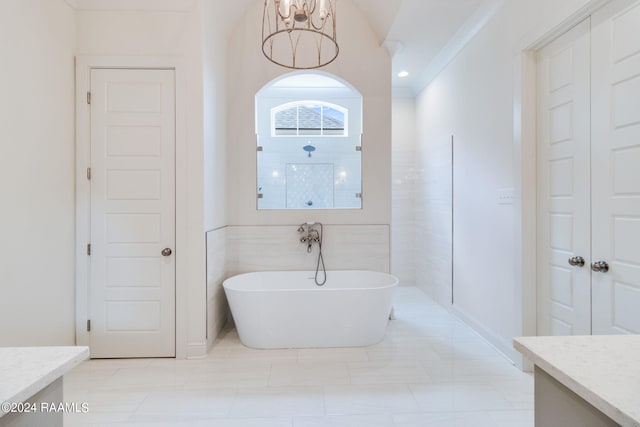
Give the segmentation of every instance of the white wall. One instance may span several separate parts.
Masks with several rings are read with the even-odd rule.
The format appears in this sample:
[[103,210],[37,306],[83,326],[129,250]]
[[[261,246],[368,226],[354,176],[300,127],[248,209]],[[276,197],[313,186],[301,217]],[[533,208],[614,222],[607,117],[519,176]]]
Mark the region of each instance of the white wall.
[[[308,221],[321,222],[329,227],[342,225],[381,226],[370,229],[373,240],[386,242],[384,252],[389,256],[389,233],[391,197],[390,185],[391,177],[390,157],[391,153],[391,62],[387,51],[379,45],[377,38],[359,9],[349,0],[341,0],[338,13],[349,19],[338,20],[338,39],[341,53],[335,62],[321,69],[352,85],[363,96],[362,176],[363,209],[319,210],[256,210],[256,169],[255,94],[267,84],[290,70],[271,63],[263,55],[260,48],[262,11],[263,4],[255,1],[239,21],[231,37],[229,47],[229,78],[228,93],[228,220],[234,234],[250,241],[256,226],[284,226],[291,230],[292,245],[299,246],[299,237],[295,231],[298,225]],[[288,264],[291,260],[289,246],[271,244],[268,252]],[[377,249],[357,246],[346,242],[345,251],[363,249],[363,256],[377,257]],[[236,257],[240,259],[253,253],[250,246],[240,245]],[[351,265],[342,263],[332,265],[327,261],[327,269],[346,268],[358,268],[355,259]],[[271,234],[275,243],[280,232],[279,227],[265,227],[264,233]],[[299,264],[289,265],[289,269],[305,269],[304,260]],[[329,233],[325,245],[330,248]]]
[[0,214],[0,290],[0,346],[74,345],[74,226],[74,90],[75,12],[62,0],[4,0],[0,5],[0,53],[2,60],[0,71],[0,192],[2,199]]
[[263,55],[260,48],[262,9],[262,2],[254,2],[239,22],[231,38],[229,48],[229,87],[228,155],[229,165],[228,221],[232,225],[274,225],[297,224],[311,220],[331,224],[389,224],[391,199],[390,185],[391,121],[391,63],[387,51],[380,47],[375,35],[364,17],[351,0],[342,0],[339,6],[339,14],[349,19],[338,19],[338,41],[340,45],[340,54],[337,60],[322,69],[351,83],[363,95],[364,129],[362,142],[363,182],[363,210],[287,211],[256,211],[256,144],[254,110],[255,94],[269,82],[290,70],[270,63]]
[[416,285],[416,237],[419,231],[424,225],[416,223],[416,191],[417,165],[415,160],[416,144],[416,108],[414,98],[410,97],[403,98],[394,96],[392,104],[392,210],[391,237],[391,273],[400,279],[400,285]]
[[221,18],[216,3],[209,1],[204,1],[202,6],[203,32],[203,83],[204,97],[203,101],[204,149],[205,221],[205,230],[212,230],[226,225],[226,199],[227,185],[226,176],[227,164],[226,153],[227,95],[226,91],[227,83],[227,61],[228,29],[220,23]]
[[[177,295],[186,297],[177,299],[178,313],[186,313],[186,319],[182,325],[178,317],[178,335],[185,341],[177,343],[178,357],[202,356],[206,350],[206,309],[207,305],[206,274],[205,201],[211,199],[211,195],[220,192],[220,186],[208,187],[208,194],[205,198],[204,87],[203,4],[198,0],[189,11],[112,11],[78,10],[77,15],[77,55],[128,56],[175,56],[183,59],[186,85],[186,93],[178,93],[178,105],[185,105],[185,123],[177,123],[186,127],[186,158],[178,159],[177,196],[178,211],[186,212],[184,233],[178,223],[176,255],[187,280],[177,280]],[[224,221],[221,210],[216,210],[208,204],[208,225]],[[220,136],[207,126],[208,152],[220,144]],[[219,80],[212,78],[206,81],[209,96],[219,85]],[[220,104],[208,97],[206,104],[209,112]],[[207,164],[210,177],[215,164],[222,160],[208,159]]]
[[227,305],[222,285],[225,275],[226,224],[227,162],[226,158],[227,146],[226,134],[227,114],[226,102],[227,70],[226,64],[228,32],[227,25],[221,25],[219,13],[215,3],[211,1],[206,1],[202,4],[203,36],[203,100],[204,150],[203,154],[204,178],[204,227],[207,232],[206,242],[207,264],[206,292],[207,310],[207,346],[211,346],[226,321]]
[[[516,358],[511,346],[511,338],[522,333],[522,313],[521,286],[516,270],[520,261],[521,247],[514,234],[518,212],[511,206],[498,205],[496,190],[503,188],[517,188],[520,171],[514,158],[514,92],[517,54],[526,43],[552,29],[589,2],[585,0],[552,1],[544,0],[534,2],[521,0],[508,2],[488,24],[417,98],[417,120],[419,124],[418,149],[420,161],[425,168],[418,190],[426,205],[439,203],[440,195],[432,195],[434,177],[427,178],[429,163],[438,158],[443,160],[435,167],[442,172],[438,178],[445,185],[448,173],[442,152],[450,135],[455,135],[454,162],[454,260],[453,308],[504,352]],[[418,259],[441,259],[444,263],[451,262],[450,245],[418,245]],[[426,219],[447,223],[451,218],[444,208],[441,212],[431,209],[418,214],[417,225]],[[446,303],[446,289],[435,290],[428,281],[427,272],[419,273],[419,284],[433,293],[439,301]]]

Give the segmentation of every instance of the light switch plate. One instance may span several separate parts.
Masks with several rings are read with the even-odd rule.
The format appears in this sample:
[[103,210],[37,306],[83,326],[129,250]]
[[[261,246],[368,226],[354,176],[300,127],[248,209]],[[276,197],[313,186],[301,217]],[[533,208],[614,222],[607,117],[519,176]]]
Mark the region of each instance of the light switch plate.
[[502,188],[496,190],[497,204],[500,205],[514,205],[514,188]]

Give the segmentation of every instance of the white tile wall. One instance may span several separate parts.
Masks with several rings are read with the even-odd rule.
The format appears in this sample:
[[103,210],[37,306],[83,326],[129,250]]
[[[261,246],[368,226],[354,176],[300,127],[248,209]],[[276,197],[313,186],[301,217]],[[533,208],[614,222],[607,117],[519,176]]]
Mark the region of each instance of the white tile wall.
[[415,104],[413,99],[401,99],[393,99],[392,182],[392,203],[391,272],[399,278],[402,285],[416,285],[416,280],[416,195],[416,181],[418,177],[416,168],[415,149]]
[[[231,226],[227,228],[226,269],[228,277],[245,272],[283,270],[311,270],[316,268],[318,246],[314,245],[312,254],[307,253],[307,245],[300,242],[302,234],[297,231],[299,225],[290,225],[286,226]],[[324,225],[323,254],[327,270],[352,270],[359,269],[389,272],[390,266],[389,225]]]
[[441,304],[447,306],[451,304],[452,296],[452,207],[452,157],[450,136],[444,135],[440,140],[428,139],[420,142],[417,153],[419,177],[417,183],[416,191],[418,196],[416,200],[416,253],[419,261],[416,262],[416,284]]

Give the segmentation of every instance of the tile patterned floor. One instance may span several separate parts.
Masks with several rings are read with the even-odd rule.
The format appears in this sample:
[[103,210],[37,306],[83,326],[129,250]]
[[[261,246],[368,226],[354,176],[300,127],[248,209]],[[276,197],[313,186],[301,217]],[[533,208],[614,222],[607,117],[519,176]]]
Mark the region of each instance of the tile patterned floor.
[[110,427],[133,426],[156,427],[201,426],[222,427],[533,427],[533,381],[531,375],[520,372],[464,324],[415,288],[401,287],[396,293],[394,304],[396,319],[390,322],[385,340],[377,345],[364,348],[329,349],[253,350],[242,346],[234,329],[225,330],[206,359],[188,361],[169,359],[95,360],[82,364],[65,377],[65,402],[88,402],[90,411],[85,414],[65,414],[65,427]]

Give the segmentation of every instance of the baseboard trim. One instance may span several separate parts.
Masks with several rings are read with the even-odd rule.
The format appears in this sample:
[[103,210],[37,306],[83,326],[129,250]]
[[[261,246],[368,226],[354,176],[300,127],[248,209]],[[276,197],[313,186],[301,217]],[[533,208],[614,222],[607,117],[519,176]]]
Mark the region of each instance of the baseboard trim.
[[187,352],[186,359],[201,359],[206,357],[207,353],[207,341],[201,342],[187,343]]

